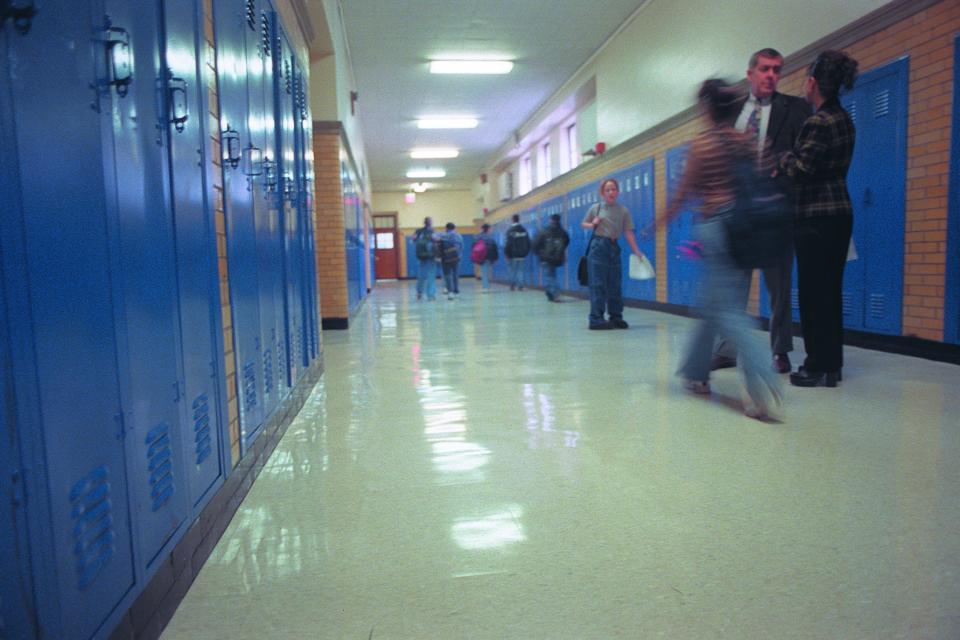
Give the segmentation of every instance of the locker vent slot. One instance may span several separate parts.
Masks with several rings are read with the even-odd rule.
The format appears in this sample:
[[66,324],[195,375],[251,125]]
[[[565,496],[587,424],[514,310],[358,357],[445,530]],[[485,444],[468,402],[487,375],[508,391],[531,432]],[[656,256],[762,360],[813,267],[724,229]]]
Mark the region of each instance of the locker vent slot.
[[255,0],[246,0],[246,9],[245,14],[246,22],[251,31],[256,32],[256,15]]
[[196,464],[200,465],[209,457],[212,451],[212,445],[209,410],[209,404],[207,394],[204,393],[198,396],[193,403],[193,415],[195,439]]
[[874,118],[880,118],[889,114],[890,110],[890,103],[891,95],[889,90],[882,90],[875,95],[874,102]]
[[273,389],[273,364],[272,351],[268,349],[263,352],[264,381],[265,393],[270,394]]
[[92,470],[88,475],[77,481],[70,491],[69,498],[71,505],[71,519],[73,523],[73,551],[78,578],[78,588],[82,590],[92,583],[98,574],[115,552],[115,533],[112,526],[111,489],[107,467],[102,465]]
[[[282,343],[278,343],[276,348],[277,356],[277,367],[279,372],[285,372],[287,369],[287,360],[286,356],[285,349]],[[278,387],[282,386],[278,382]]]
[[881,319],[885,317],[886,313],[886,296],[883,294],[869,294],[868,303],[869,314],[872,318]]
[[157,511],[166,504],[175,491],[173,480],[172,454],[170,445],[169,428],[167,424],[161,424],[150,430],[146,437],[148,469],[149,473],[150,495],[152,502],[152,510]]
[[791,309],[795,311],[799,311],[798,289],[794,288],[791,291]]
[[253,361],[248,361],[244,366],[243,386],[244,396],[244,406],[246,411],[250,411],[257,405],[256,390],[256,368]]
[[269,16],[266,12],[262,12],[261,17],[261,45],[265,56],[271,56],[272,54],[271,48],[270,27],[270,20]]
[[855,125],[857,121],[857,105],[855,101],[851,101],[849,105],[846,110],[850,116]]
[[284,60],[284,73],[285,91],[287,95],[292,95],[292,77],[291,68],[289,60]]
[[842,293],[842,313],[845,317],[852,314],[852,302],[850,296],[846,293]]

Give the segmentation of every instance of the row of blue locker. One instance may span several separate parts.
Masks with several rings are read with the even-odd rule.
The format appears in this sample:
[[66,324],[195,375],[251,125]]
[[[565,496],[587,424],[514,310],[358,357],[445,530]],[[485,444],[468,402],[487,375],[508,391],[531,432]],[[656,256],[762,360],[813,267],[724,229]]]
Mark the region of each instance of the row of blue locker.
[[0,302],[0,419],[5,440],[0,451],[0,480],[5,507],[0,518],[0,636],[15,638],[105,638],[231,470],[228,399],[236,393],[244,451],[320,352],[312,234],[312,154],[305,65],[295,56],[270,0],[214,0],[210,16],[198,0],[49,0],[0,29]]
[[[903,295],[908,59],[901,59],[863,74],[854,89],[841,98],[853,118],[858,132],[848,183],[854,206],[854,239],[844,278],[843,305],[845,327],[879,333],[900,335]],[[567,265],[557,272],[561,288],[571,291],[579,288],[573,268],[586,249],[590,234],[579,226],[590,206],[599,201],[599,180],[579,187],[558,198],[547,200],[520,212],[521,221],[533,235],[557,212],[571,237]],[[679,249],[692,238],[694,214],[686,210],[667,230],[667,303],[690,306],[696,302],[700,263]],[[620,200],[631,212],[636,229],[642,229],[655,218],[654,158],[650,157],[630,167],[612,172],[610,176],[618,180],[621,191]],[[668,149],[665,158],[667,192],[672,194],[684,171],[688,144]],[[624,298],[646,301],[656,300],[655,282],[624,279]],[[654,238],[639,238],[638,243],[657,271]],[[526,263],[527,282],[540,283],[539,266],[532,255]],[[511,222],[500,219],[491,229],[501,247]],[[494,265],[494,280],[507,281],[507,264],[502,260]],[[769,316],[769,303],[765,288],[761,287],[760,315]],[[794,319],[799,321],[795,272],[793,298]],[[625,274],[630,251],[622,251],[622,262]]]

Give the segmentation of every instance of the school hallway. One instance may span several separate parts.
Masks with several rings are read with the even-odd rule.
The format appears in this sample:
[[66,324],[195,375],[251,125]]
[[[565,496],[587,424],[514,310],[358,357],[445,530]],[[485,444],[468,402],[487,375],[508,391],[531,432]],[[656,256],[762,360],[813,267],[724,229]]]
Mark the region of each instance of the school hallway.
[[786,418],[778,425],[743,416],[736,370],[717,371],[709,398],[685,393],[673,374],[695,320],[628,307],[629,331],[587,331],[587,301],[549,304],[536,289],[512,293],[502,285],[481,296],[478,282],[466,278],[457,301],[417,302],[413,281],[379,284],[346,330],[323,332],[325,373],[267,463],[164,633],[163,638],[728,638],[957,638],[960,631],[960,378],[954,365],[847,347],[843,381],[837,389],[784,387]]

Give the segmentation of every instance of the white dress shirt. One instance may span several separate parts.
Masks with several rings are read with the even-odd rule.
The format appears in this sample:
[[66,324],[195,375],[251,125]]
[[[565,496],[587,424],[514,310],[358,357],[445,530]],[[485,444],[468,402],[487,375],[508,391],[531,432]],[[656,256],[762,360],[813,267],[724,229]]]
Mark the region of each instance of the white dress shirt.
[[[757,148],[758,155],[762,153],[768,129],[772,105],[770,97],[764,101],[760,101],[760,117],[758,138],[757,142],[758,150]],[[756,107],[758,100],[751,92],[744,104],[743,108],[735,124],[736,131],[744,132],[746,128],[749,117]]]

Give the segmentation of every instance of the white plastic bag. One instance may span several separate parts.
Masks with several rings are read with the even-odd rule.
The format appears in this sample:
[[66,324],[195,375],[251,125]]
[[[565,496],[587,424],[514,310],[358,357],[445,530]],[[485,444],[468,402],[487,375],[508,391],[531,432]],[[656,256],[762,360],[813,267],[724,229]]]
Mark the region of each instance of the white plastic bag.
[[638,258],[635,254],[631,254],[629,261],[629,278],[637,280],[646,280],[655,278],[655,273],[651,264],[645,255]]

